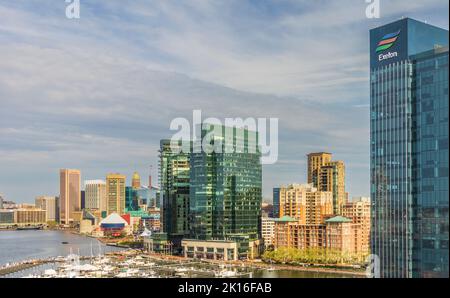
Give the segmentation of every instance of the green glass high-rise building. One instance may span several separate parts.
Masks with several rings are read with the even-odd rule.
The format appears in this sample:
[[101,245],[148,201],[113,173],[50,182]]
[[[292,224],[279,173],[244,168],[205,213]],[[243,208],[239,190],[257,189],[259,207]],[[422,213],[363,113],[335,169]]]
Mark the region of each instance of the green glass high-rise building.
[[160,159],[159,170],[160,192],[162,205],[161,212],[161,224],[162,232],[167,234],[167,238],[172,242],[175,247],[179,247],[183,237],[189,234],[189,224],[188,217],[189,213],[190,165],[190,152],[178,152],[177,146],[181,146],[181,143],[171,145],[171,140],[161,140],[160,145]]
[[201,130],[201,140],[210,140],[209,144],[215,146],[216,150],[212,152],[207,152],[199,147],[201,143],[195,142],[190,161],[191,165],[190,180],[190,238],[200,240],[231,240],[239,243],[239,254],[245,254],[248,242],[261,238],[261,229],[262,177],[261,154],[258,145],[258,133],[247,129],[241,128],[204,124]]
[[403,278],[418,277],[449,277],[449,234],[448,135],[449,86],[448,81],[448,31],[428,24],[407,18],[370,30],[371,69],[370,73],[371,151],[371,194],[372,208],[371,253],[379,257],[379,270],[381,277]]

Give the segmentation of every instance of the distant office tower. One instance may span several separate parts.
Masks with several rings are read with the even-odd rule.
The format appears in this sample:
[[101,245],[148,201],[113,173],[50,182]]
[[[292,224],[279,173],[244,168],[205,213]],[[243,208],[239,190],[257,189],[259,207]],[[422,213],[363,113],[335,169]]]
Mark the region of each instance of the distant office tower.
[[57,197],[51,196],[40,196],[35,199],[35,204],[36,208],[41,209],[46,211],[46,221],[57,221],[58,217],[57,215],[58,207]]
[[126,212],[133,211],[138,211],[139,209],[139,197],[137,191],[138,190],[131,186],[126,186],[125,189],[125,208]]
[[315,225],[323,223],[326,217],[333,215],[333,196],[332,192],[322,192],[317,190],[317,188],[313,187],[309,184],[292,184],[285,187],[279,187],[279,217],[288,216],[297,219],[300,224]]
[[3,198],[1,194],[0,195],[0,209],[3,209]]
[[273,188],[273,217],[275,218],[279,218],[280,216],[280,188]]
[[106,211],[106,182],[103,180],[85,180],[84,185],[85,183],[85,209],[91,210]]
[[408,18],[370,30],[370,67],[371,161],[372,235],[371,239],[372,253],[379,256],[381,277],[449,277],[448,214],[448,106],[449,102],[448,87],[448,31]]
[[161,140],[160,145],[159,156],[160,194],[162,198],[161,218],[162,224],[162,231],[168,235],[170,241],[174,242],[177,246],[181,247],[181,238],[189,234],[189,197],[190,175],[190,152],[177,152],[181,147],[181,143],[173,143],[171,147],[171,140]]
[[106,177],[106,196],[107,200],[106,201],[107,205],[106,207],[107,215],[110,215],[112,213],[117,213],[120,215],[125,212],[125,192],[126,176],[119,174],[108,174]]
[[154,208],[155,207],[160,208],[159,192],[159,188],[152,186],[154,187],[148,188],[150,187],[141,186],[140,188],[136,190],[138,197],[138,205],[145,205],[150,208]]
[[334,214],[341,214],[342,205],[346,203],[347,199],[347,194],[345,191],[345,166],[343,161],[332,161],[332,154],[330,153],[318,152],[320,153],[312,153],[308,154],[308,183],[310,183],[320,191],[331,192],[333,193],[333,210]]
[[135,189],[139,189],[141,187],[140,176],[137,172],[134,172],[134,173],[132,177],[132,188]]
[[79,170],[69,169],[61,169],[60,172],[60,223],[68,225],[74,222],[74,212],[77,212],[81,210],[81,191],[80,187],[81,181],[81,175]]
[[85,192],[83,189],[80,194],[81,198],[81,210],[84,210],[85,208]]
[[[261,213],[262,195],[261,191],[262,179],[262,168],[260,159],[261,155],[258,145],[258,133],[249,130],[230,127],[208,125],[204,125],[201,131],[202,141],[207,136],[213,145],[218,149],[211,153],[199,149],[200,143],[194,143],[194,150],[191,156],[190,212],[191,216],[191,237],[199,240],[230,239],[239,243],[246,243],[247,247],[250,241],[261,239]],[[247,253],[242,248],[241,252],[243,255]]]

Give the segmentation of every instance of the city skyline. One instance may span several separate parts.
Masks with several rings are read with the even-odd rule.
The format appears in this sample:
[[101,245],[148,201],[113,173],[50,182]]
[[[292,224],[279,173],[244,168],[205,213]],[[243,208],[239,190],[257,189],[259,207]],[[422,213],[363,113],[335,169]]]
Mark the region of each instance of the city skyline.
[[[263,167],[263,198],[270,199],[273,186],[306,181],[306,153],[324,150],[333,152],[336,160],[346,160],[347,188],[351,196],[369,196],[369,113],[368,30],[406,15],[420,20],[427,19],[434,25],[448,29],[448,1],[411,1],[407,8],[399,1],[392,1],[382,12],[382,18],[370,20],[364,16],[365,2],[361,1],[360,5],[326,4],[286,1],[282,5],[245,3],[237,14],[236,3],[216,5],[197,2],[183,4],[184,12],[175,9],[172,2],[158,3],[155,8],[137,1],[118,8],[117,4],[102,2],[98,4],[83,2],[81,18],[75,21],[65,19],[63,2],[58,5],[45,0],[38,5],[30,3],[0,3],[0,29],[7,34],[0,35],[1,69],[11,70],[0,72],[0,95],[5,108],[0,111],[0,191],[6,199],[18,202],[32,202],[38,195],[58,195],[57,173],[60,168],[76,168],[82,171],[82,180],[103,178],[110,171],[126,174],[128,180],[135,170],[147,177],[150,164],[154,165],[152,176],[156,177],[158,141],[170,134],[170,119],[189,116],[194,108],[202,108],[207,116],[225,117],[271,116],[280,118],[280,155],[278,164]],[[192,21],[192,16],[203,18],[203,27]],[[337,41],[344,37],[348,42],[343,49]],[[111,28],[100,41],[97,37],[106,28]],[[204,40],[215,41],[216,46],[206,46]],[[111,13],[118,17],[112,24]],[[312,32],[302,32],[306,25]],[[325,17],[328,21],[325,28],[322,22]],[[239,37],[233,35],[237,30],[241,33]],[[311,46],[303,46],[306,39]],[[118,85],[129,86],[117,90]],[[111,43],[118,46],[111,50]],[[185,103],[181,108],[176,102]]]

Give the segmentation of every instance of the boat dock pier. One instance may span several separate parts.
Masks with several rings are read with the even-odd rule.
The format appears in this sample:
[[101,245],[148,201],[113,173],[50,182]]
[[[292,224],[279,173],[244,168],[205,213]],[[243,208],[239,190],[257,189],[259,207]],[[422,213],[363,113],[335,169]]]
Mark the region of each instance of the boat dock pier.
[[[54,258],[37,259],[33,260],[28,260],[1,267],[0,268],[0,278],[2,277],[6,277],[11,274],[15,273],[35,267],[47,264],[54,263],[64,262],[65,260],[60,258],[56,258],[52,257]],[[85,256],[80,256],[80,260],[87,260],[91,259],[91,257]]]

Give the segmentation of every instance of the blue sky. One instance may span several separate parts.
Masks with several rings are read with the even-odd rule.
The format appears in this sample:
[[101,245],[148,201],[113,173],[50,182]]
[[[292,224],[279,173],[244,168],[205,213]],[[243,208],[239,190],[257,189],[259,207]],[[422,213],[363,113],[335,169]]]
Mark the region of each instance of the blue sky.
[[316,151],[333,151],[336,160],[345,160],[347,168],[347,189],[351,196],[369,195],[368,48],[368,31],[372,28],[408,16],[448,29],[448,0],[413,1],[381,0],[381,19],[365,18],[365,0],[314,1],[288,0],[271,1],[241,0],[213,1],[198,0],[182,1],[143,1],[81,0],[81,18],[77,20],[66,19],[64,0],[0,0],[0,191],[6,198],[20,202],[32,202],[37,195],[58,195],[58,168],[77,168],[82,170],[82,180],[102,178],[109,172],[120,172],[130,177],[134,169],[147,176],[151,165],[156,180],[159,140],[173,135],[169,128],[170,121],[177,117],[192,118],[192,109],[201,109],[205,117],[279,117],[279,163],[263,167],[263,195],[270,199],[272,187],[282,184],[306,182],[306,153]]

